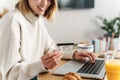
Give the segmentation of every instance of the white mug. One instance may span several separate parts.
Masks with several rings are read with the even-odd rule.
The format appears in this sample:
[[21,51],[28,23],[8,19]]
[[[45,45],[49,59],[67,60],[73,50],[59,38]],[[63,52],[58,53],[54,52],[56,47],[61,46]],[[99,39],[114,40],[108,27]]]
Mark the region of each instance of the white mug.
[[82,50],[86,52],[94,52],[94,45],[90,44],[78,44],[78,50],[79,48],[82,52]]

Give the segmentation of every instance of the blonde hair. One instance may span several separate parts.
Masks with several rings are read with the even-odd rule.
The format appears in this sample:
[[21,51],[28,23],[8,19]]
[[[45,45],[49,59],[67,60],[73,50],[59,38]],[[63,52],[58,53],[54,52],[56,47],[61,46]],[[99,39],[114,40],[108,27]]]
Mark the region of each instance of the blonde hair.
[[9,10],[6,8],[4,8],[2,12],[1,14],[0,12],[0,18],[2,18],[4,14],[5,15]]
[[[58,0],[52,0],[51,4],[45,12],[43,16],[47,19],[49,20],[53,20],[54,16],[55,16],[55,12],[58,10],[57,1]],[[24,14],[26,14],[31,10],[29,5],[28,0],[20,0],[18,4],[18,9]]]

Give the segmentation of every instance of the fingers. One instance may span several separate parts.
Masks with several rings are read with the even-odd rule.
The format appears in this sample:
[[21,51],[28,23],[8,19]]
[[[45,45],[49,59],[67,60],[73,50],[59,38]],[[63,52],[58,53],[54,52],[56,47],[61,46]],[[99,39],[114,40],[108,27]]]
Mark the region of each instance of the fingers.
[[93,62],[93,60],[90,53],[84,53],[84,57],[88,57],[91,62]]
[[46,58],[47,57],[43,57],[48,64],[50,62],[53,61],[55,62],[57,59],[61,59],[62,58],[62,54],[58,54],[58,55],[51,56]]
[[80,58],[81,59],[85,59],[86,57],[90,59],[89,60],[93,63],[95,62],[95,54],[88,52],[80,52],[82,53],[78,53]]
[[55,59],[53,60],[49,60],[51,61],[47,63],[49,67],[49,69],[53,69],[61,60],[61,57]]
[[80,60],[85,60],[85,57],[81,55],[83,54],[81,53],[80,53],[77,51],[75,51],[73,55],[75,55],[73,57],[75,58],[73,59]]
[[49,69],[53,69],[60,61],[63,55],[61,55],[63,54],[58,51],[56,51],[51,53],[50,53],[43,56],[41,58],[42,61],[44,66]]
[[96,57],[94,53],[89,53],[90,57],[91,55],[92,61],[94,64],[95,60]]
[[55,52],[53,53],[48,53],[42,57],[46,58],[50,58],[58,54]]

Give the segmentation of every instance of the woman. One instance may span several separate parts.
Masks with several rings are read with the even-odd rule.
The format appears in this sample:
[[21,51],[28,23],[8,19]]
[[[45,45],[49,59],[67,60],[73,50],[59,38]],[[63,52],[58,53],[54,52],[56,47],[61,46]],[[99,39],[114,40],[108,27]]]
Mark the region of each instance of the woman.
[[[49,35],[42,20],[42,16],[49,20],[52,20],[57,9],[57,1],[55,0],[20,0],[18,4],[16,5],[16,9],[12,11],[9,12],[0,19],[0,45],[1,43],[0,50],[0,80],[28,80],[33,79],[31,80],[37,79],[32,77],[34,77],[38,74],[40,73],[49,71],[49,69],[53,69],[60,61],[62,57],[63,56],[61,52],[57,50],[55,43]],[[87,57],[93,62],[95,61],[95,56],[89,53],[84,53],[76,51],[66,56],[64,54],[64,58],[73,58],[77,60],[81,60]]]

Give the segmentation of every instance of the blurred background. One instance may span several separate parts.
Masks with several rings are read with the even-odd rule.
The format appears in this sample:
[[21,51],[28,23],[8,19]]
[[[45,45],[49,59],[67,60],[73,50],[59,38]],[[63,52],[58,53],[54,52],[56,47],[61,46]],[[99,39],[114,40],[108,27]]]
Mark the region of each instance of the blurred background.
[[[48,22],[46,19],[45,21],[48,31],[53,39],[58,43],[66,43],[72,42],[77,43],[81,41],[82,40],[92,40],[96,38],[101,37],[104,35],[104,31],[101,29],[102,21],[97,18],[97,16],[109,19],[111,19],[119,15],[120,13],[120,0],[94,0],[94,6],[88,5],[91,4],[89,1],[87,3],[89,4],[84,4],[88,6],[88,9],[87,7],[83,7],[79,8],[80,6],[76,8],[70,8],[68,9],[60,7],[60,3],[59,6],[59,11],[57,12],[55,20],[52,22]],[[17,0],[0,0],[0,11],[1,13],[4,8],[9,8],[7,9],[11,10],[15,7],[13,6],[19,1]],[[61,0],[62,3],[63,2],[64,3],[70,0]],[[75,1],[77,0],[73,0],[71,1]],[[81,0],[81,2],[83,1],[85,0]],[[63,4],[61,3],[61,5],[65,5]],[[59,2],[61,1],[60,0],[58,1]],[[90,7],[92,8],[89,8]]]

